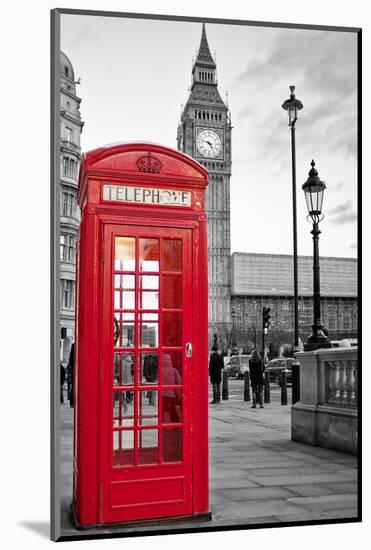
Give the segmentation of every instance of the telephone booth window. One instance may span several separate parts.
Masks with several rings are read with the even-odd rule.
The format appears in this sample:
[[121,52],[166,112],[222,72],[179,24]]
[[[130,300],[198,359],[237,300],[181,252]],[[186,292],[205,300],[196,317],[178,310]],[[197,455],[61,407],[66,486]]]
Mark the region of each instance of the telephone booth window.
[[114,467],[135,466],[173,462],[182,462],[183,456],[183,365],[183,245],[182,239],[151,238],[116,236],[114,240],[113,283],[112,292],[114,324],[113,367],[113,454],[112,463]]

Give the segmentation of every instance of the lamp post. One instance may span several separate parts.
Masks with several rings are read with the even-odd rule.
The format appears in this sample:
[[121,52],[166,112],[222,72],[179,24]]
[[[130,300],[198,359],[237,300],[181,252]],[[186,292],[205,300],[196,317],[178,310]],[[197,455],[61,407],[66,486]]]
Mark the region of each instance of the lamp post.
[[232,354],[236,354],[237,350],[236,352],[237,345],[235,337],[235,319],[238,315],[238,314],[233,307],[231,312],[232,320]]
[[297,249],[297,232],[296,181],[296,155],[295,132],[295,126],[298,116],[298,111],[303,108],[303,104],[295,96],[295,86],[290,86],[290,98],[285,101],[281,107],[287,111],[289,119],[289,126],[291,130],[291,141],[292,163],[292,189],[293,211],[293,259],[294,281],[294,347],[298,352],[299,346],[298,313],[298,272]]
[[[292,164],[292,192],[293,214],[293,263],[294,285],[294,356],[299,350],[299,332],[298,309],[298,269],[297,246],[297,218],[296,195],[296,155],[295,132],[295,126],[298,116],[298,111],[303,108],[302,102],[295,97],[295,85],[290,86],[290,98],[284,101],[281,107],[287,111],[289,120],[289,126],[291,129],[291,142]],[[300,397],[299,362],[295,360],[292,365],[292,403],[299,401]]]
[[304,191],[307,207],[309,212],[307,219],[313,224],[313,228],[311,232],[313,236],[313,318],[312,333],[308,338],[304,346],[304,351],[311,351],[320,348],[331,347],[331,343],[323,331],[324,326],[321,321],[320,288],[319,242],[319,236],[321,232],[319,229],[319,223],[323,218],[322,208],[324,191],[326,188],[325,182],[319,179],[318,172],[315,168],[315,163],[313,159],[311,163],[312,168],[309,172],[309,177],[302,187]]

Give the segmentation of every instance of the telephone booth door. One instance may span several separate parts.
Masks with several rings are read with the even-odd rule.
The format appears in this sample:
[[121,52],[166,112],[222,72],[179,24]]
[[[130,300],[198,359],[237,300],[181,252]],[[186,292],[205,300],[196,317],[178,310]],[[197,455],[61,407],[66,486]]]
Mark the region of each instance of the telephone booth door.
[[191,229],[172,229],[170,238],[168,229],[118,225],[106,225],[104,234],[103,351],[103,366],[102,401],[104,405],[101,430],[102,438],[100,446],[102,487],[100,521],[104,523],[119,521],[124,509],[126,520],[133,520],[145,518],[192,514],[191,478],[192,474],[191,424],[189,399],[192,362],[192,296],[190,291],[192,278]]

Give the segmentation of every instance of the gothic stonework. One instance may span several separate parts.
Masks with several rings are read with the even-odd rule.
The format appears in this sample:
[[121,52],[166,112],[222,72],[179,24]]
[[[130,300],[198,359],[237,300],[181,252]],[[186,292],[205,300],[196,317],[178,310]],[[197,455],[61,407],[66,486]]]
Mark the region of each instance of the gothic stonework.
[[192,82],[190,94],[182,113],[177,135],[177,145],[179,150],[191,156],[207,168],[209,175],[209,183],[206,194],[206,209],[208,216],[208,260],[209,282],[209,345],[212,341],[212,335],[217,331],[219,342],[227,346],[231,322],[231,261],[230,238],[230,188],[231,166],[231,121],[228,107],[221,98],[217,86],[216,65],[211,55],[206,35],[205,25],[203,25],[200,47],[192,71]]

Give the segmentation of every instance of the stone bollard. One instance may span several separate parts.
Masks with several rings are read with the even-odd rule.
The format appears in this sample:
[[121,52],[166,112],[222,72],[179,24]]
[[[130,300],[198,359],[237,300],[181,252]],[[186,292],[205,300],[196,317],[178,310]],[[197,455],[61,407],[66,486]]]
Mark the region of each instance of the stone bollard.
[[228,390],[228,376],[226,371],[224,370],[223,369],[222,376],[222,400],[227,400],[229,399]]
[[265,371],[265,375],[264,394],[264,402],[268,404],[270,403],[270,383],[269,372]]
[[287,374],[288,370],[287,369],[283,369],[281,372],[281,405],[287,405]]
[[300,363],[296,358],[292,363],[292,404],[294,404],[299,401],[300,401]]
[[250,378],[249,371],[245,371],[244,376],[244,401],[250,401]]

